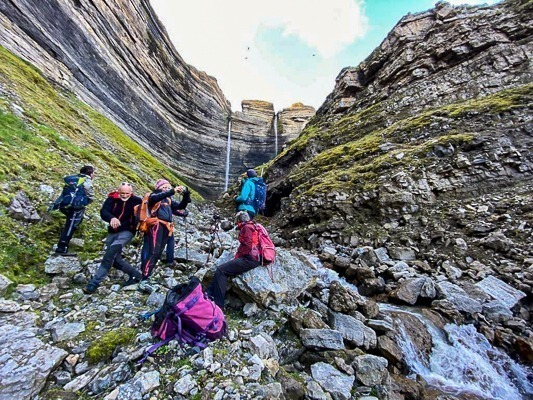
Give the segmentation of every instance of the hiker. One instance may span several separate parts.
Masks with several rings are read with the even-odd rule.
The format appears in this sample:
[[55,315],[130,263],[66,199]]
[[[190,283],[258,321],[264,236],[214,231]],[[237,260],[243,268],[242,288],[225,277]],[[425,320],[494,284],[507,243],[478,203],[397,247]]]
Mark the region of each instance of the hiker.
[[[154,289],[149,280],[167,242],[169,237],[173,234],[174,227],[173,220],[173,215],[180,215],[180,210],[184,210],[191,199],[189,190],[183,186],[178,186],[172,188],[170,182],[164,179],[159,179],[156,183],[153,191],[150,195],[148,201],[148,208],[151,210],[157,203],[161,203],[153,216],[157,218],[157,222],[150,227],[145,235],[141,255],[141,269],[142,277],[139,286],[139,290],[151,293]],[[170,198],[176,193],[181,193],[183,196],[180,204]]]
[[234,277],[255,268],[260,265],[259,256],[257,250],[258,234],[247,211],[241,211],[236,214],[237,228],[240,230],[238,238],[240,244],[234,259],[217,266],[213,281],[207,291],[210,296],[212,296],[216,304],[222,309],[224,308],[224,303],[227,284],[227,277]]
[[[74,182],[72,185],[74,192],[69,194],[72,196],[80,197],[79,205],[75,207],[63,206],[59,206],[59,210],[66,216],[66,220],[65,225],[60,235],[59,241],[54,252],[60,255],[68,255],[68,247],[74,233],[81,223],[84,216],[85,206],[91,203],[94,199],[94,192],[92,180],[94,179],[95,168],[89,165],[81,168],[78,175],[71,175],[64,178],[65,182]],[[75,189],[79,187],[79,194]],[[63,193],[60,199],[65,197]]]
[[252,201],[255,195],[255,186],[253,180],[258,180],[256,171],[253,169],[248,169],[241,188],[240,194],[236,196],[234,200],[238,204],[237,211],[247,211],[251,221],[256,214],[255,210],[253,206]]
[[134,206],[143,202],[140,197],[133,195],[133,185],[123,181],[118,187],[116,191],[109,193],[101,208],[100,213],[102,219],[109,223],[108,230],[108,234],[106,238],[106,250],[99,268],[89,282],[87,286],[83,291],[87,294],[94,293],[100,284],[107,275],[111,267],[121,270],[130,277],[122,286],[128,286],[140,282],[141,278],[141,273],[122,258],[122,250],[134,237],[136,230],[136,225],[134,211]]

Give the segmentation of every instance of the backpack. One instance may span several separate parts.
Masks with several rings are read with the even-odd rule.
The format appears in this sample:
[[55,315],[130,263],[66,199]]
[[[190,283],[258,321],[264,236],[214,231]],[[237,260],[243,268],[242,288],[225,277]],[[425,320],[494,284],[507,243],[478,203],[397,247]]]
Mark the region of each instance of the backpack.
[[274,244],[270,238],[266,228],[260,224],[252,221],[253,226],[258,234],[258,239],[257,247],[262,265],[267,265],[272,264],[275,260],[276,253]]
[[274,263],[276,255],[275,247],[266,229],[261,224],[251,221],[257,233],[257,243],[253,240],[253,246],[255,246],[258,253],[259,259],[261,261],[261,265],[267,266],[270,278],[274,283],[274,279],[272,269],[272,264]]
[[157,217],[152,216],[157,212],[162,202],[157,202],[150,211],[148,205],[148,201],[151,194],[152,193],[148,192],[144,196],[141,204],[135,205],[134,208],[135,224],[138,232],[144,233],[148,232],[149,228],[158,222]]
[[151,328],[152,337],[160,339],[161,341],[147,349],[141,363],[158,348],[175,339],[182,345],[188,344],[202,349],[206,347],[208,342],[222,338],[227,332],[227,323],[223,312],[220,307],[211,300],[207,294],[203,293],[202,287],[198,278],[194,275],[187,283],[178,285],[168,291],[165,301],[162,307],[154,312],[145,314],[141,318],[146,319],[155,314],[155,319]]
[[253,198],[246,201],[246,204],[252,205],[257,216],[260,213],[264,213],[266,200],[267,186],[262,177],[259,177],[251,180],[254,184],[254,194]]
[[65,184],[64,185],[61,195],[55,201],[50,208],[50,210],[80,210],[86,207],[90,203],[83,187],[86,177],[78,175],[70,175],[63,178]]

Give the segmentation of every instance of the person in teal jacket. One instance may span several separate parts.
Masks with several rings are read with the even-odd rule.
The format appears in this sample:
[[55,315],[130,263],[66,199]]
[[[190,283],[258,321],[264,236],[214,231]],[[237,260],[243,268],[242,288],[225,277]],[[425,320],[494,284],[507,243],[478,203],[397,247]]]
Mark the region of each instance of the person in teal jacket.
[[249,215],[252,220],[256,214],[254,208],[252,204],[255,194],[255,187],[254,180],[258,180],[256,171],[253,169],[249,169],[246,174],[247,175],[242,186],[241,191],[239,195],[235,197],[235,202],[238,204],[237,209],[239,211],[246,211]]

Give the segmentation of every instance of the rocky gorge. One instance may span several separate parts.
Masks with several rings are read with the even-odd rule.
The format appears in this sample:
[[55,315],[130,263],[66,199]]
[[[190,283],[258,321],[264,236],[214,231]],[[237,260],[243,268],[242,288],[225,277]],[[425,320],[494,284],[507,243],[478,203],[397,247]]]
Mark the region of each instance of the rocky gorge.
[[[45,76],[63,88],[73,92],[81,99],[111,120],[145,149],[178,174],[204,196],[213,197],[222,192],[225,181],[227,129],[230,119],[243,120],[239,112],[233,113],[216,79],[186,63],[173,46],[164,28],[147,0],[139,0],[124,2],[114,0],[96,1],[48,0],[44,1],[8,0],[0,3],[0,44],[15,54],[36,66]],[[275,155],[275,141],[273,124],[274,112],[272,105],[268,119],[254,118],[251,114],[234,137],[229,174],[233,181],[242,173],[243,163],[254,166],[263,164]],[[287,137],[280,131],[279,143],[283,143],[301,129],[309,117],[294,125]],[[243,115],[247,114],[247,102],[243,106]],[[256,149],[269,149],[264,152]]]
[[[226,198],[219,201],[221,211],[196,199],[187,222],[178,219],[177,263],[159,267],[156,278],[160,290],[148,296],[122,285],[124,277],[115,271],[94,295],[86,295],[80,290],[100,263],[103,232],[92,236],[84,230],[80,249],[93,246],[95,254],[69,258],[53,257],[44,247],[37,249],[46,254],[40,265],[47,278],[35,283],[7,273],[0,275],[0,398],[211,399],[526,399],[532,396],[533,332],[531,328],[531,301],[533,282],[531,148],[531,1],[515,0],[488,7],[455,7],[439,2],[433,10],[404,17],[383,42],[361,65],[340,71],[335,89],[308,123],[313,111],[296,104],[276,115],[271,103],[247,100],[231,120],[236,142],[251,129],[268,151],[267,137],[275,130],[292,136],[278,142],[278,156],[263,167],[269,187],[267,216],[261,216],[278,249],[271,279],[266,268],[258,268],[233,280],[227,301],[228,336],[196,354],[172,341],[140,365],[136,364],[151,343],[150,322],[139,319],[140,314],[161,305],[166,290],[195,274],[207,285],[217,264],[232,256],[236,246],[235,231],[213,233],[215,212],[232,219],[233,207]],[[14,238],[31,248],[46,188],[37,168],[18,154],[23,165],[10,174],[0,188],[6,212],[0,215],[0,222],[17,218],[26,228]],[[19,113],[27,124],[32,115],[30,106],[20,110],[17,88],[0,80],[1,106]],[[254,163],[238,145],[232,164],[241,163],[240,170]],[[126,251],[128,260],[139,260],[137,242]],[[37,181],[41,187],[27,197],[14,193],[34,186]],[[139,180],[156,178],[143,164]],[[89,212],[89,224],[103,228],[97,216]],[[65,145],[49,134],[48,147]],[[110,157],[95,160],[103,171]],[[15,225],[0,225],[4,237]],[[295,131],[287,122],[290,118],[298,125]],[[19,262],[23,268],[28,264],[28,255]]]

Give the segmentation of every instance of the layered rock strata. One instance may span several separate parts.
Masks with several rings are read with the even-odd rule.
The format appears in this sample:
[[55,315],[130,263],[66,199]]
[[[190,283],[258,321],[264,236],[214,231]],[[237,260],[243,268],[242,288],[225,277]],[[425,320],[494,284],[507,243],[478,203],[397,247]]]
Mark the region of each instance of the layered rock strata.
[[[273,103],[259,100],[245,100],[241,102],[242,111],[233,113],[231,119],[230,178],[230,182],[235,180],[245,170],[265,163],[275,157],[286,142],[296,137],[315,112],[314,108],[297,103],[279,112],[277,120]],[[273,125],[277,123],[277,131]]]
[[278,113],[278,128],[277,130],[283,141],[280,145],[281,146],[287,141],[294,139],[298,136],[309,121],[315,114],[316,110],[311,106],[307,106],[301,103],[294,103],[289,107],[284,109]]
[[[454,7],[440,2],[436,9],[403,18],[378,49],[357,68],[344,70],[339,76],[336,87],[307,128],[274,163],[267,174],[270,192],[267,207],[283,231],[288,244],[321,249],[330,246],[347,246],[346,254],[361,245],[384,245],[388,248],[398,248],[407,262],[433,269],[441,263],[440,253],[454,254],[454,260],[464,268],[464,259],[479,262],[503,274],[501,265],[513,265],[518,271],[527,269],[526,261],[532,256],[528,240],[533,222],[530,205],[533,173],[531,100],[533,96],[531,55],[533,51],[532,37],[531,2],[508,1],[491,7]],[[511,279],[513,286],[531,294],[531,281],[524,285],[520,273]],[[357,283],[363,282],[364,274],[354,267],[346,272]],[[373,274],[372,292],[390,289]],[[476,281],[485,275],[471,277]]]
[[52,0],[41,1],[7,0],[0,7],[0,44],[35,65],[49,78],[74,92],[85,101],[106,115],[147,149],[174,169],[204,194],[214,194],[221,189],[223,182],[227,122],[230,115],[230,105],[224,96],[215,79],[187,64],[176,51],[148,1],[136,0],[127,2],[111,1],[80,1]]

